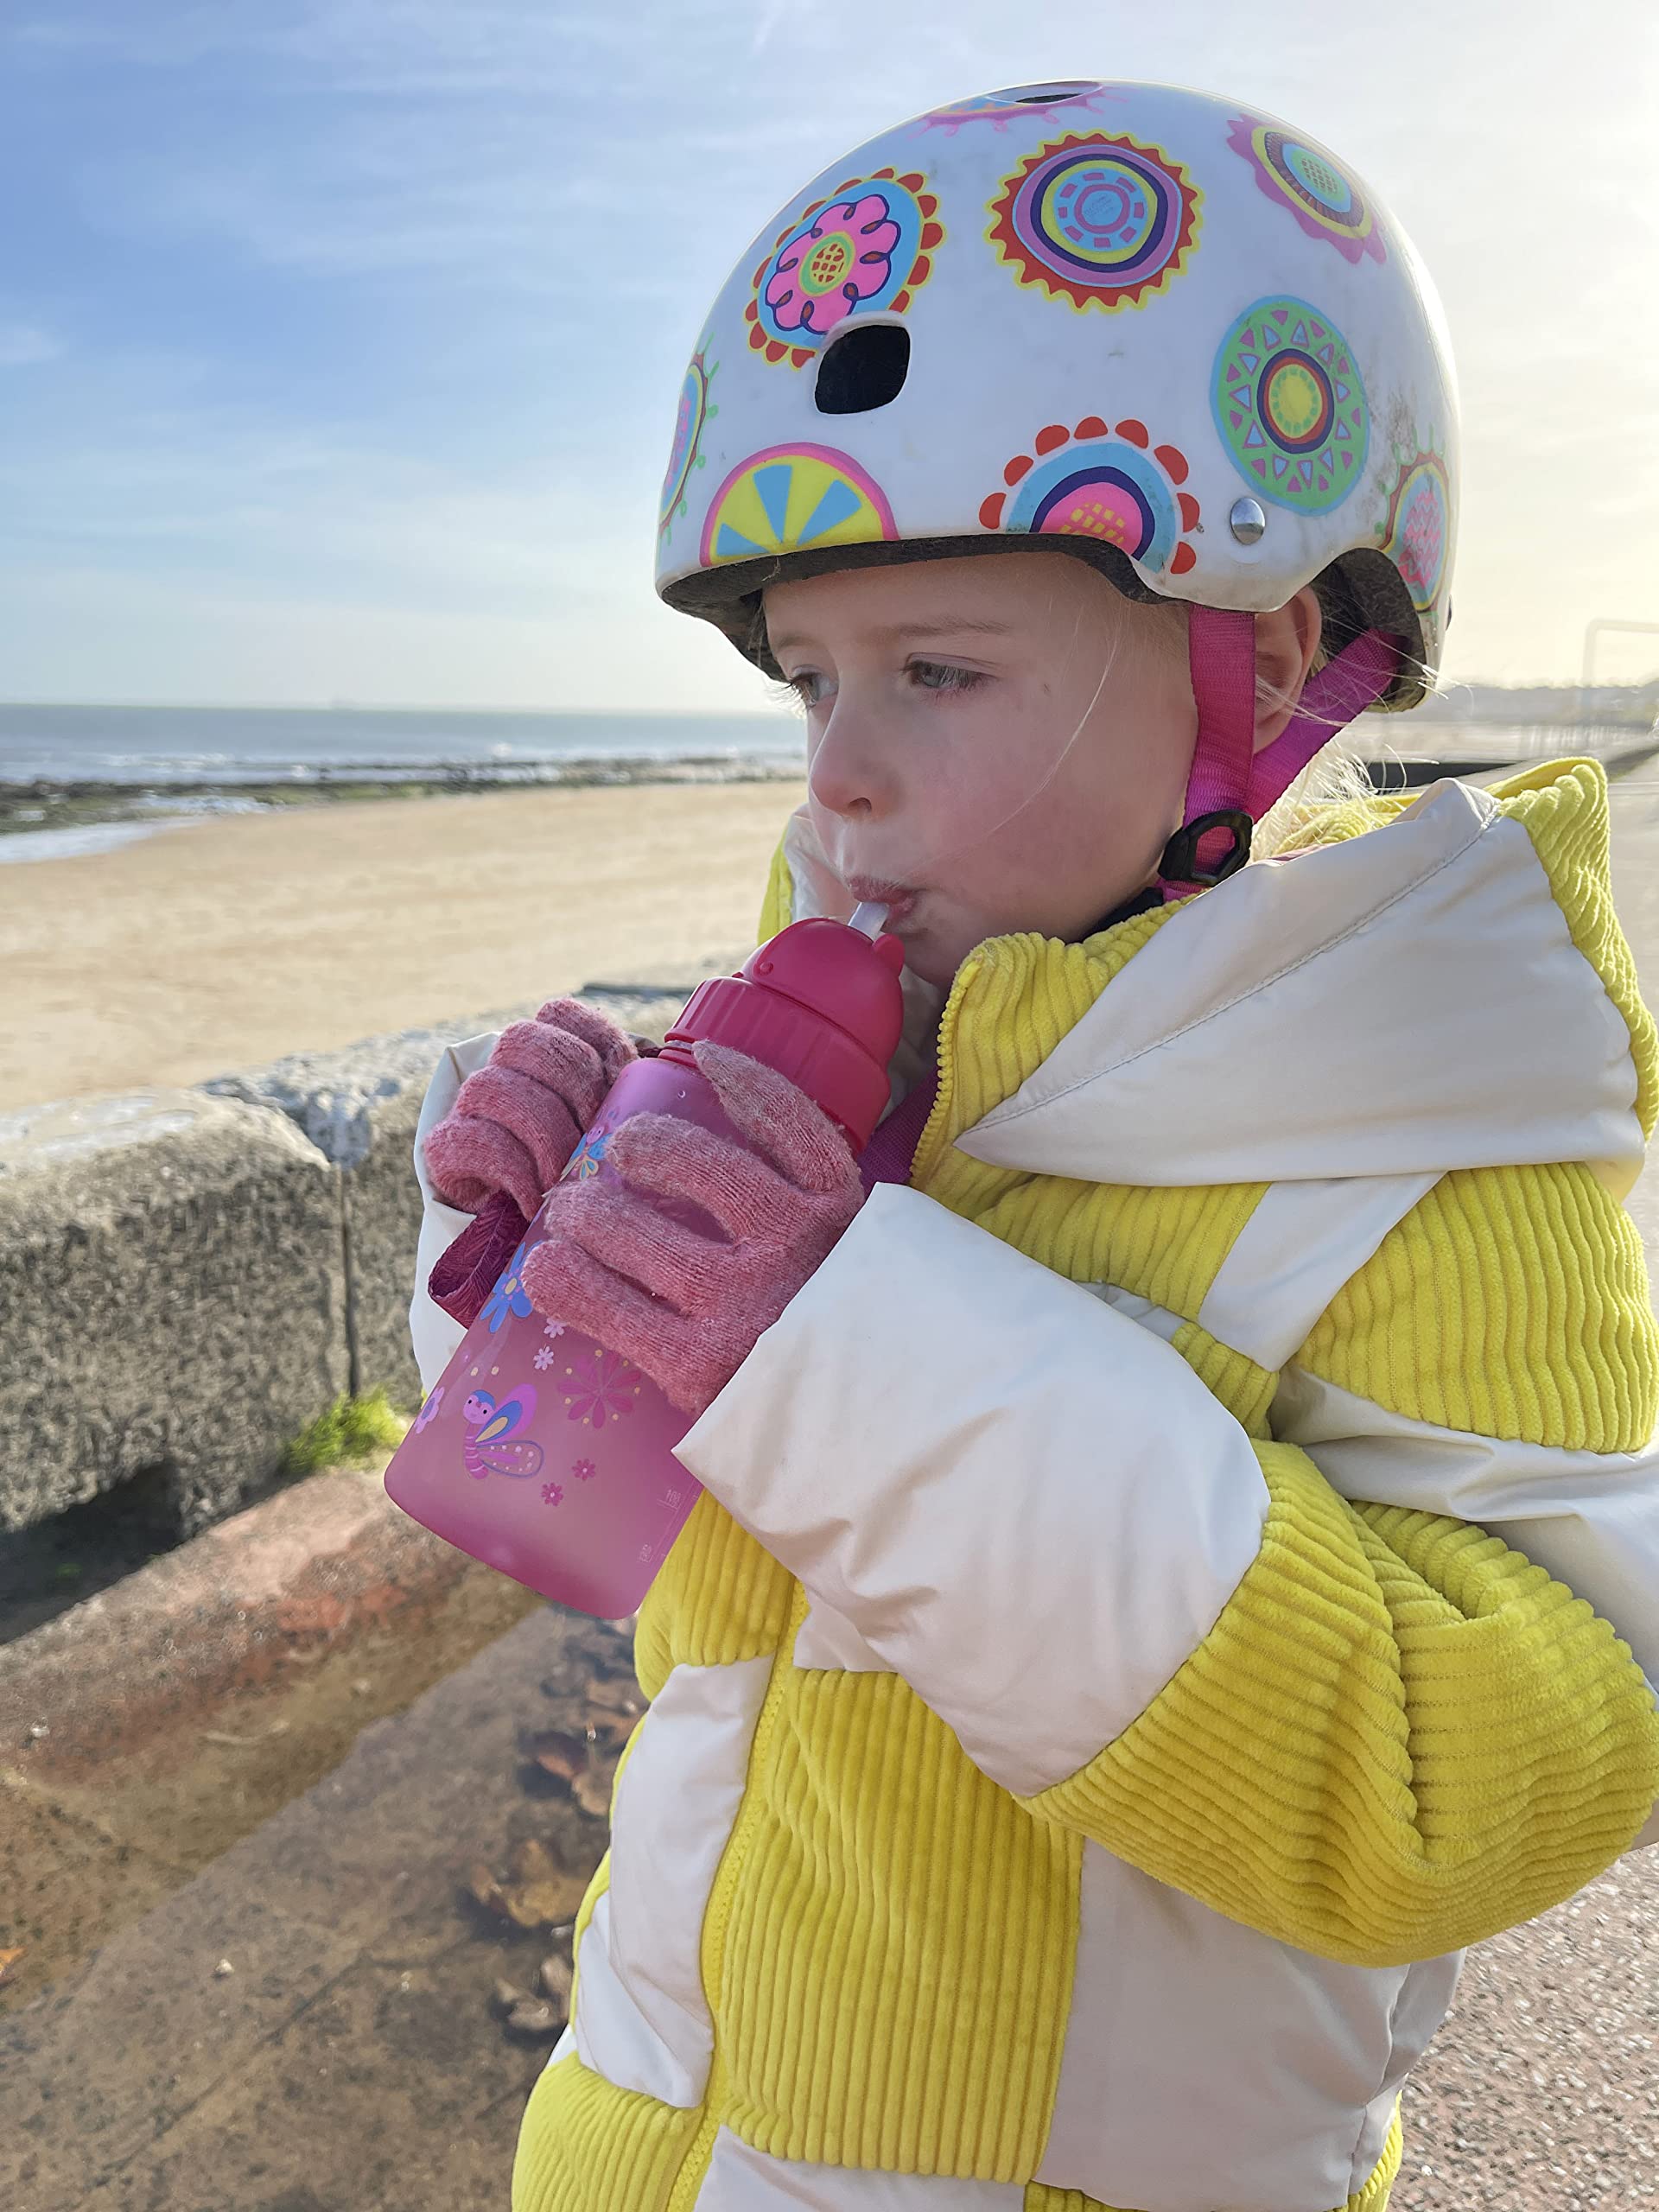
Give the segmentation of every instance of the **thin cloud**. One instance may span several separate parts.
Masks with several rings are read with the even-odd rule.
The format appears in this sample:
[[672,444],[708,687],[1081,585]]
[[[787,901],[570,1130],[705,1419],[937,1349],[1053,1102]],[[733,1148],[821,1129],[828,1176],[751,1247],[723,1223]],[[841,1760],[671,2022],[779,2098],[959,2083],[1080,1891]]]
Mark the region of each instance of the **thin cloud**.
[[65,350],[61,341],[49,332],[33,323],[0,321],[0,369],[30,365],[58,358]]

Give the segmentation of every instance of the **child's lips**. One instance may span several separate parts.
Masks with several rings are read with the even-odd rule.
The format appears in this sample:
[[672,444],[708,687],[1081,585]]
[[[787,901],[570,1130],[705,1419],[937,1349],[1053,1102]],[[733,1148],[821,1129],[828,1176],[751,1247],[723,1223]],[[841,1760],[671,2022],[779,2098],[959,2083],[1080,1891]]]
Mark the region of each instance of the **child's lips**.
[[863,876],[855,876],[846,879],[846,887],[858,901],[880,903],[887,908],[885,927],[892,931],[907,918],[921,893],[916,889],[886,880]]

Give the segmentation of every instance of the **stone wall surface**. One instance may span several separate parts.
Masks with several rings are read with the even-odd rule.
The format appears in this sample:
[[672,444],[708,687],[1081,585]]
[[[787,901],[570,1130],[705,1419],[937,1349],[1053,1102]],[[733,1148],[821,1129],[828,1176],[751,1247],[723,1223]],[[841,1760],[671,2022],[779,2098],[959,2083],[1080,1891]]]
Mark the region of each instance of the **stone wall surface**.
[[334,1166],[340,1181],[345,1264],[348,1279],[346,1349],[351,1388],[358,1394],[384,1387],[393,1403],[410,1409],[419,1402],[419,1380],[408,1342],[407,1312],[421,1211],[412,1166],[413,1138],[426,1085],[447,1043],[500,1023],[475,1022],[373,1039],[334,1052],[289,1056],[262,1070],[217,1078],[204,1086],[207,1092],[273,1110],[286,1118]]
[[[536,1011],[518,1007],[223,1077],[196,1088],[48,1105],[0,1117],[0,1530],[20,1529],[144,1475],[178,1533],[195,1533],[277,1481],[286,1446],[340,1394],[385,1389],[393,1403],[412,1409],[420,1394],[406,1326],[421,1208],[410,1158],[422,1096],[445,1046]],[[583,993],[628,1029],[658,1041],[696,979],[667,986],[594,984]]]
[[276,1478],[285,1446],[347,1386],[346,1301],[339,1175],[289,1122],[254,1107],[188,1091],[158,1091],[31,1109],[0,1119],[0,1529],[20,1529],[143,1473],[156,1477],[170,1517],[187,1533],[220,1517]]

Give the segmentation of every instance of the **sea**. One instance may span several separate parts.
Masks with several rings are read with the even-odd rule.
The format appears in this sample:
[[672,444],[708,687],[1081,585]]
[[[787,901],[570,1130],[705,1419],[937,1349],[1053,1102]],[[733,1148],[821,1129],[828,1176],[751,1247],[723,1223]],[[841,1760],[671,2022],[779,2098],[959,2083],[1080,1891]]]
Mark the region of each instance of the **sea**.
[[404,709],[0,704],[0,864],[103,851],[189,818],[336,797],[432,790],[455,791],[527,785],[746,781],[786,778],[801,772],[802,724],[789,714],[660,714]]
[[[801,774],[803,726],[789,713],[675,714],[426,709],[0,704],[0,865],[102,852],[190,819],[334,798],[538,785],[764,780]],[[1363,758],[1442,763],[1451,773],[1477,773],[1580,751],[1599,754],[1611,766],[1643,744],[1634,729],[1383,717],[1350,734]]]

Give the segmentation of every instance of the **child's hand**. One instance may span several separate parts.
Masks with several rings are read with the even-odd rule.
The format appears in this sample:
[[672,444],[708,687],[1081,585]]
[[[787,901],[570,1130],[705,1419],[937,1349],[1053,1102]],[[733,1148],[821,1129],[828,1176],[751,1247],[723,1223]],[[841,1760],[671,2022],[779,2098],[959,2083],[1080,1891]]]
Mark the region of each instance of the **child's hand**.
[[534,1020],[512,1023],[500,1034],[487,1064],[463,1082],[449,1114],[429,1131],[423,1147],[426,1166],[438,1196],[451,1205],[476,1214],[499,1192],[511,1197],[527,1223],[539,1209],[543,1193],[558,1179],[584,1129],[622,1068],[636,1057],[635,1047],[607,1015],[579,1002],[563,998],[543,1005]]
[[[559,1187],[549,1203],[549,1236],[525,1262],[522,1282],[536,1307],[613,1349],[640,1368],[679,1410],[696,1415],[709,1404],[836,1243],[863,1201],[858,1172],[846,1141],[821,1110],[785,1077],[728,1047],[705,1042],[695,1046],[696,1062],[733,1124],[756,1142],[767,1158],[671,1116],[641,1115],[624,1123],[612,1138],[607,1157],[626,1188],[597,1177]],[[659,1211],[651,1194],[691,1202],[720,1224],[727,1237],[700,1234]]]

